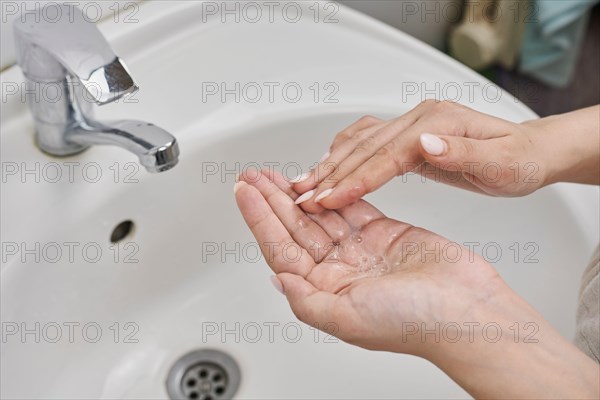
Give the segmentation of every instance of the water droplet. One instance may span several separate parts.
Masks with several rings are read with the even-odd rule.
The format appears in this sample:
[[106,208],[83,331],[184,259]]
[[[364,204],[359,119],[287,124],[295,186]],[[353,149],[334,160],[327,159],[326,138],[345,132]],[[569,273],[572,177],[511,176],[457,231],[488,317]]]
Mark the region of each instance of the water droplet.
[[302,229],[305,229],[307,226],[306,221],[302,218],[297,221],[298,226]]
[[339,260],[339,256],[337,252],[338,251],[334,251],[327,257],[329,262],[337,262]]
[[373,256],[371,260],[373,265],[376,265],[384,262],[384,261],[383,257],[379,256]]
[[351,236],[352,241],[353,241],[357,243],[362,243],[363,240],[362,237],[359,232],[354,232]]
[[362,256],[359,261],[359,272],[363,272],[367,270],[368,268],[369,262],[368,257],[364,256]]

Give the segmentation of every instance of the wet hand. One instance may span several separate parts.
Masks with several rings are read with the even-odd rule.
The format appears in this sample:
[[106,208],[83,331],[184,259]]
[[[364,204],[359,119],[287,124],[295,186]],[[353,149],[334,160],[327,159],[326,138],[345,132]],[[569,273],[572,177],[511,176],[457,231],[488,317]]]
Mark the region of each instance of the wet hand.
[[337,135],[329,150],[315,169],[290,181],[296,192],[302,194],[300,201],[304,210],[315,213],[324,209],[337,209],[352,203],[378,188],[396,176],[413,171],[438,181],[481,193],[498,196],[520,196],[529,194],[545,184],[547,167],[543,157],[544,146],[537,145],[536,141],[540,141],[538,131],[529,125],[514,123],[484,114],[455,103],[429,100],[422,103],[407,113],[393,120],[386,121],[371,117],[364,117]]
[[402,324],[441,321],[477,321],[486,304],[510,292],[493,267],[480,257],[436,234],[387,217],[370,204],[362,200],[334,211],[328,210],[316,215],[307,213],[293,202],[298,196],[280,174],[265,172],[257,177],[253,173],[251,178],[242,176],[236,186],[236,200],[246,222],[256,238],[269,265],[276,275],[275,283],[280,286],[296,316],[301,320],[320,329],[326,330],[343,340],[366,348],[409,353],[423,356],[432,346],[425,347],[421,340],[401,340]]

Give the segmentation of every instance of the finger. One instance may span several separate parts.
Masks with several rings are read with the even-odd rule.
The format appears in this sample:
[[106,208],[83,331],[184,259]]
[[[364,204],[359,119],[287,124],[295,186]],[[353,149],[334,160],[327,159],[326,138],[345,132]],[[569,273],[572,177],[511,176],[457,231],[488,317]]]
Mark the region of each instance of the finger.
[[234,188],[237,204],[247,224],[255,237],[268,264],[275,273],[287,272],[306,277],[315,265],[314,259],[304,249],[300,249],[300,257],[292,259],[285,254],[284,248],[288,249],[295,244],[288,231],[275,214],[261,193],[257,189],[243,181],[239,181]]
[[[376,134],[368,136],[355,136],[364,140],[356,145],[334,170],[324,179],[319,179],[319,185],[314,190],[310,199],[305,199],[302,208],[310,212],[319,205],[329,209],[337,209],[353,202],[376,189],[396,176],[412,170],[422,162],[422,158],[415,144],[415,140],[419,118],[426,112],[427,107],[419,106],[381,128]],[[349,140],[340,147],[350,146],[353,141]]]
[[399,175],[412,171],[422,163],[423,159],[416,144],[421,125],[417,123],[406,129],[404,133],[391,141],[377,151],[374,155],[334,186],[329,186],[324,183],[316,189],[313,201],[328,209],[337,209],[357,201],[365,195],[374,191],[390,180]]
[[276,171],[272,170],[263,170],[261,173],[277,186],[280,190],[290,197],[293,201],[299,196],[293,189],[291,184],[287,181],[283,175]]
[[[277,186],[294,201],[300,196],[294,189],[291,183],[287,180],[279,173],[273,170],[265,170],[261,172]],[[316,204],[316,207],[312,207],[311,211],[305,210],[303,211],[309,212],[313,214],[319,214],[326,209]]]
[[[364,129],[354,133],[332,150],[330,155],[320,162],[316,168],[304,176],[302,181],[295,182],[294,189],[299,193],[304,193],[319,185],[321,191],[333,186],[367,160],[383,146],[416,122],[431,108],[433,103],[427,101],[421,103],[403,115],[389,122],[375,123]],[[313,213],[312,205],[308,204],[302,208]]]
[[332,242],[339,242],[349,236],[352,230],[352,228],[340,214],[334,210],[325,210],[318,214],[308,214],[310,218],[314,220],[317,224],[323,228],[331,238]]
[[356,202],[337,210],[338,212],[351,227],[355,229],[359,229],[373,221],[380,219],[385,218],[385,215],[375,207],[366,201],[360,200]]
[[304,249],[308,251],[317,263],[321,261],[325,254],[324,249],[330,247],[331,239],[327,233],[293,202],[294,201],[266,176],[261,173],[257,176],[252,172],[240,174],[240,178],[258,190],[266,200],[271,209],[287,230],[294,241]]
[[334,172],[321,181],[326,185],[320,185],[320,189],[335,186],[336,183],[342,180],[371,158],[375,153],[400,135],[415,122],[417,118],[416,114],[410,114],[402,118],[385,125],[372,135],[360,137],[360,141],[356,145],[348,156],[344,158]]
[[[335,207],[331,207],[329,202],[321,205],[320,201],[331,194],[333,188],[338,186],[342,182],[358,168],[359,169],[366,163],[370,163],[371,153],[382,150],[375,150],[377,146],[389,147],[388,140],[398,134],[387,125],[382,128],[385,132],[378,133],[374,132],[367,141],[373,140],[368,144],[362,145],[350,140],[342,145],[337,155],[333,153],[332,157],[347,157],[339,164],[326,162],[319,165],[319,168],[323,167],[332,166],[331,170],[324,173],[328,176],[323,179],[315,177],[315,181],[321,182],[317,187],[303,194],[306,198],[302,199],[302,209],[311,213],[317,213],[324,208],[339,208],[358,200],[365,194],[375,189],[370,181],[372,179],[384,179],[381,184],[396,176],[397,172],[393,163],[382,164],[381,170],[368,170],[361,176],[364,181],[356,185],[354,181],[349,182],[352,186],[343,192],[336,193],[337,202]],[[363,134],[355,136],[357,140],[364,138]]]
[[[293,200],[295,201],[300,195],[293,189],[292,184],[287,181],[281,174],[273,170],[266,170],[261,172],[270,180],[283,192],[287,195]],[[326,209],[320,207],[317,211],[317,213],[320,213]]]
[[[322,209],[325,211],[314,214],[309,214],[309,217],[312,219],[328,234],[332,241],[338,242],[342,240],[350,234],[351,228],[344,218],[335,211]],[[293,189],[290,183],[278,172],[269,170],[262,173],[266,176],[286,194],[294,200],[299,196]]]
[[424,161],[419,167],[412,171],[418,174],[429,180],[432,180],[438,183],[442,183],[459,188],[482,194],[486,193],[474,184],[473,184],[471,179],[460,170],[442,170]]
[[[492,144],[497,143],[497,139],[490,139],[486,140],[455,136],[439,135],[425,133],[420,135],[420,147],[422,155],[428,163],[439,169],[446,170],[460,171],[479,179],[484,180],[488,166],[490,166],[493,160],[497,159],[498,148]],[[476,181],[469,179],[473,184]]]
[[294,189],[299,193],[305,193],[315,187],[321,182],[328,179],[333,173],[334,175],[341,164],[354,150],[363,139],[367,137],[376,136],[378,131],[388,123],[384,123],[372,126],[355,133],[352,137],[338,145],[325,159],[321,160],[315,168],[305,175],[304,179],[298,183],[294,183]]
[[[328,163],[333,164],[333,160],[331,158],[331,152],[338,149],[342,143],[343,143],[354,137],[359,133],[372,127],[385,124],[385,121],[371,116],[364,116],[352,124],[336,135],[327,153],[325,153],[319,162],[320,165],[327,160]],[[308,183],[305,183],[324,172],[316,171],[316,176],[312,170],[302,174],[290,180],[290,182],[297,185],[296,192],[303,193],[307,191]],[[329,167],[325,168],[326,172],[329,168]]]
[[420,119],[425,120],[429,128],[426,132],[455,136],[468,137],[476,139],[488,139],[506,136],[508,132],[514,129],[514,123],[480,112],[460,104],[449,101],[442,101],[428,100],[418,105],[425,111]]
[[334,149],[328,158],[324,160],[310,173],[305,181],[296,184],[293,188],[301,194],[319,185],[321,191],[333,186],[348,175],[384,146],[417,121],[424,112],[424,108],[416,107],[397,119],[386,123],[374,125],[357,133]]
[[339,296],[329,292],[319,290],[302,277],[291,274],[283,273],[276,276],[281,281],[285,295],[294,313],[298,319],[310,325],[322,330],[331,330],[327,332],[333,334],[343,340],[344,329],[340,329],[345,318],[352,318],[348,316],[349,310],[346,310]]
[[336,135],[329,150],[330,152],[337,148],[342,143],[353,137],[356,133],[375,125],[380,125],[384,123],[384,120],[368,115],[362,117],[354,123],[349,126]]

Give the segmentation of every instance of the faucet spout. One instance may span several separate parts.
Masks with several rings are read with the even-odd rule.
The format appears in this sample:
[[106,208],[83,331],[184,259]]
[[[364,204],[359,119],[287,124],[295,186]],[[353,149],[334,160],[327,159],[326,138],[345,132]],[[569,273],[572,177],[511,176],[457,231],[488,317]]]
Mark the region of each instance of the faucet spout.
[[[117,145],[130,151],[138,156],[141,164],[150,172],[160,172],[168,170],[177,164],[179,149],[175,138],[164,130],[150,123],[132,120],[109,122],[96,121],[93,117],[93,103],[101,105],[113,102],[139,90],[125,64],[112,50],[109,44],[95,25],[87,20],[80,8],[67,4],[53,4],[27,12],[14,22],[15,41],[18,61],[22,69],[27,86],[27,101],[32,112],[36,127],[36,141],[39,148],[52,155],[66,156],[78,153],[95,144]],[[50,21],[42,17],[47,7],[56,7],[60,18]],[[59,89],[62,95],[57,99],[48,99],[43,94],[49,85],[51,89]]]
[[138,156],[140,163],[149,172],[154,173],[166,171],[172,168],[178,163],[179,149],[176,138],[163,129],[151,123],[133,120],[120,120],[111,122],[87,122],[68,132],[66,136],[67,141],[81,146],[98,145],[115,145],[125,149]]

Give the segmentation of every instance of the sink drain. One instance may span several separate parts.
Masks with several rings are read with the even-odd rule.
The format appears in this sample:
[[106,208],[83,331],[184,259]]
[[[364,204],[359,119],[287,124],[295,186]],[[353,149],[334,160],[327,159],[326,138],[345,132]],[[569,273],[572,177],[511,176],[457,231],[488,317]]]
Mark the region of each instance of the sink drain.
[[214,400],[220,400],[231,399],[237,390],[240,382],[240,370],[235,360],[225,353],[217,350],[206,349],[192,352],[185,355],[174,364],[169,373],[166,384],[168,394],[171,399]]

